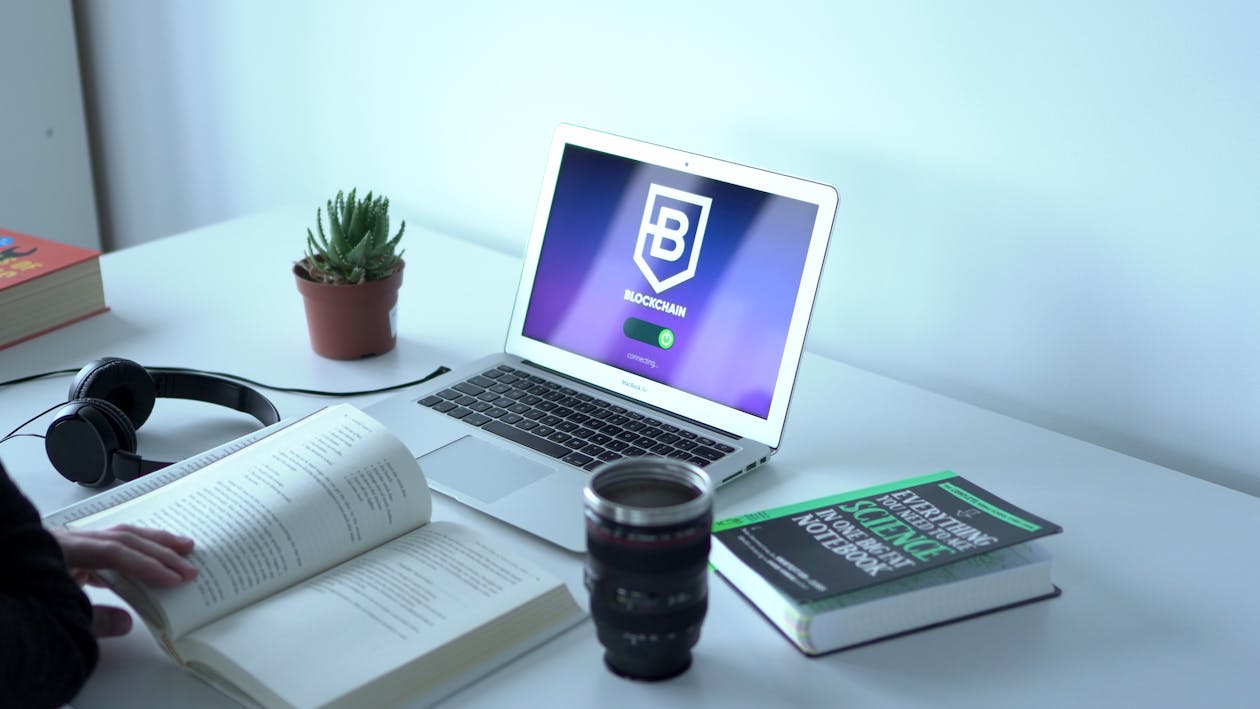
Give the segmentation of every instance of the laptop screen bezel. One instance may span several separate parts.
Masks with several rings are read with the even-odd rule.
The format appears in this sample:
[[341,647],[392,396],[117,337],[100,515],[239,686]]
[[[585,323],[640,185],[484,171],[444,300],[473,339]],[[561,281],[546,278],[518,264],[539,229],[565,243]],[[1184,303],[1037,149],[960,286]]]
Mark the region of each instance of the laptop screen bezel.
[[[831,186],[563,123],[557,128],[552,141],[504,349],[509,353],[573,378],[709,426],[777,448],[785,422],[789,400],[802,355],[806,333],[838,203],[838,194]],[[766,419],[522,335],[549,217],[562,158],[567,145],[575,145],[814,204],[818,209],[804,262],[799,292],[793,311],[768,413]]]

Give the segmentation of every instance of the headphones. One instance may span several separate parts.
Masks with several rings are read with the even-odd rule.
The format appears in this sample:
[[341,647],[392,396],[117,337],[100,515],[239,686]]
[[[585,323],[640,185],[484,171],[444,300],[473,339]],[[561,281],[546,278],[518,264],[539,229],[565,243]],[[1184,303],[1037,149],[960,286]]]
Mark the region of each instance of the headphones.
[[70,387],[67,403],[58,410],[45,438],[45,448],[51,464],[66,479],[88,487],[105,487],[117,480],[128,481],[160,469],[171,463],[142,459],[137,453],[137,429],[147,421],[158,398],[188,399],[221,405],[252,416],[265,426],[278,423],[280,416],[275,406],[259,392],[242,384],[209,374],[169,370],[149,370],[130,360],[110,357],[94,360],[79,371]]

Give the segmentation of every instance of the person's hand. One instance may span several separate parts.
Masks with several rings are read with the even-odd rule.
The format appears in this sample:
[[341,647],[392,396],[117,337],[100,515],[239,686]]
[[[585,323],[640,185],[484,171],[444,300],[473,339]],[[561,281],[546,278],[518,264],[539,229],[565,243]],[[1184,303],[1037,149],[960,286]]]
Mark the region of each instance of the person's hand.
[[[104,585],[95,572],[108,569],[120,572],[143,583],[160,588],[173,587],[195,578],[198,570],[184,557],[193,550],[194,540],[166,531],[122,525],[100,530],[51,530],[59,543],[71,574],[79,584]],[[124,609],[108,606],[93,606],[93,631],[99,637],[111,637],[126,634],[132,627],[131,615]]]

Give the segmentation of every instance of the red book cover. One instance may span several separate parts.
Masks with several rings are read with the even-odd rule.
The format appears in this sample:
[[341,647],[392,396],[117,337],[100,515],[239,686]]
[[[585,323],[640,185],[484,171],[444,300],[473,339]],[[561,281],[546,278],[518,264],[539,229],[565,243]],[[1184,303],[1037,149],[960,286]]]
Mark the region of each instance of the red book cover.
[[[98,264],[93,263],[90,271],[83,271],[85,262],[98,262],[101,252],[0,228],[0,350],[108,310],[105,304]],[[63,277],[41,280],[67,270],[74,269],[74,273],[66,272]]]
[[0,227],[0,291],[54,272],[62,268],[91,259],[99,257],[100,252],[72,245],[57,242],[5,229]]

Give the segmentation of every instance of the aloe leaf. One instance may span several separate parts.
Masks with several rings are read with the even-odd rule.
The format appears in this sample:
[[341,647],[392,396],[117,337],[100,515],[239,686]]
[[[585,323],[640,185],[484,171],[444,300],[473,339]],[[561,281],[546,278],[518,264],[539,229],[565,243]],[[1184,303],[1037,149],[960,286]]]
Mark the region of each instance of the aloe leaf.
[[[348,232],[352,214],[358,203],[355,196],[356,189],[352,189],[348,195],[344,195],[340,190],[338,193],[338,199],[341,218],[341,226],[344,232]],[[350,236],[346,233],[347,238]]]
[[[397,246],[401,239],[405,230],[405,219],[400,224],[399,232],[386,244],[386,250],[392,253]],[[397,256],[401,258],[401,253]]]
[[328,203],[329,222],[330,246],[330,251],[337,249],[345,250],[345,240],[342,225],[338,219],[338,214],[337,207],[341,205],[342,193],[338,192],[335,205],[331,199]]
[[[323,229],[321,210],[317,207],[317,220],[316,220],[319,237],[319,242],[321,245],[321,252],[327,250],[328,242]],[[308,227],[308,235],[310,235],[310,231]]]
[[364,227],[364,220],[366,216],[370,215],[370,209],[367,202],[360,204],[347,207],[346,235],[347,241],[351,246],[356,245],[362,240]]
[[382,249],[386,244],[388,236],[388,226],[389,218],[386,209],[381,208],[375,212],[370,234],[371,240],[370,250],[373,256],[377,256],[382,253]]
[[361,240],[346,254],[346,262],[356,268],[362,268],[367,262],[367,255],[368,240]]

